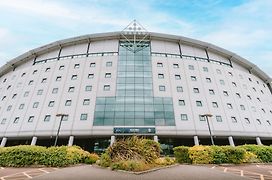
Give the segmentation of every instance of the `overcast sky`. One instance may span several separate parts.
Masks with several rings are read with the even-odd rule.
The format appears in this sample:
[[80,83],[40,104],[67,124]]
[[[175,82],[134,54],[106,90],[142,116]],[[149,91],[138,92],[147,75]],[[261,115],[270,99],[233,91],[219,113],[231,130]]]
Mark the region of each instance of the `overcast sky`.
[[249,60],[258,66],[272,77],[272,0],[182,0],[80,0],[0,0],[0,66],[23,53],[32,49],[46,44],[55,41],[75,36],[101,32],[120,31],[135,18],[138,21],[149,31],[180,35],[212,43],[235,53]]

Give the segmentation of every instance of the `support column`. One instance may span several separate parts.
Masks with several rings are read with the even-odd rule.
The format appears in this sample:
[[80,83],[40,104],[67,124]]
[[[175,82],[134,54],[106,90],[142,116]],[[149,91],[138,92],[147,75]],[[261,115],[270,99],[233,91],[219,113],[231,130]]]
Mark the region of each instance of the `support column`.
[[31,145],[34,145],[32,146],[36,145],[37,139],[37,137],[35,136],[32,137]]
[[198,136],[194,136],[194,143],[197,147],[199,145],[199,141]]
[[230,146],[234,146],[233,147],[235,146],[234,141],[232,136],[229,136],[228,139]]
[[153,138],[154,141],[157,142],[158,142],[158,136],[156,134]]
[[69,137],[68,146],[72,146],[74,141],[74,136],[71,136]]
[[112,146],[115,141],[115,137],[116,136],[112,135],[110,141],[110,146]]
[[258,145],[262,145],[262,143],[260,137],[256,137],[257,146]]
[[0,147],[5,147],[7,140],[7,138],[5,137],[3,137],[1,143]]

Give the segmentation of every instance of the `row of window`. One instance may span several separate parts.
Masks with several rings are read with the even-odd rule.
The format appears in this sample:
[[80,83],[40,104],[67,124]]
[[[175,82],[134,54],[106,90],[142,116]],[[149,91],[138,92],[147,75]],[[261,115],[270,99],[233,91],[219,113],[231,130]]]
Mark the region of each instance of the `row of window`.
[[[181,120],[184,121],[188,121],[188,117],[187,114],[180,114]],[[217,115],[216,114],[215,118],[217,122],[223,122],[222,117],[223,116]],[[202,121],[206,121],[206,117],[201,115],[199,115],[199,120]],[[236,123],[238,122],[236,117],[233,116],[231,117],[232,123]],[[248,124],[250,124],[251,123],[249,119],[250,118],[244,118],[245,122]],[[261,125],[262,123],[260,119],[256,119],[257,124]],[[271,126],[271,122],[268,120],[266,121],[267,125]]]
[[[195,69],[194,65],[188,65],[188,69],[191,70],[195,70]],[[159,62],[157,62],[157,67],[163,67],[163,63]],[[179,68],[179,64],[174,63],[173,66],[173,68]],[[209,67],[203,67],[203,71],[206,72],[210,71],[208,69],[208,68]],[[220,69],[216,69],[217,74],[222,74],[221,70]],[[232,72],[228,72],[229,75],[232,76],[233,76],[233,73]],[[243,77],[240,73],[239,75],[240,79],[243,79]],[[251,78],[247,78],[250,79],[248,80],[252,82],[252,79]],[[259,84],[260,84],[258,80],[256,81],[258,85]],[[265,83],[264,85],[263,83],[263,87],[266,87]]]

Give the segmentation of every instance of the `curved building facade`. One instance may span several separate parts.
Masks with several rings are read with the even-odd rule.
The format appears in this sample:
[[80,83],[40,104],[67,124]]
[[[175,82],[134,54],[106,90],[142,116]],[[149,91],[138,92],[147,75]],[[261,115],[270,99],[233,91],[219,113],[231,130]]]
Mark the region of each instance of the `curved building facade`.
[[209,133],[206,118],[201,115],[208,113],[214,115],[209,120],[210,128],[216,144],[264,143],[269,144],[272,136],[272,109],[271,78],[256,66],[240,56],[211,44],[184,37],[164,34],[143,32],[140,28],[134,29],[130,27],[121,32],[104,33],[87,35],[58,41],[32,50],[10,61],[0,69],[0,134],[2,146],[20,143],[46,145],[52,144],[59,128],[59,143],[68,144],[75,144],[98,149],[118,137],[125,135],[137,134],[152,137],[169,147],[177,145],[203,144],[208,143]]

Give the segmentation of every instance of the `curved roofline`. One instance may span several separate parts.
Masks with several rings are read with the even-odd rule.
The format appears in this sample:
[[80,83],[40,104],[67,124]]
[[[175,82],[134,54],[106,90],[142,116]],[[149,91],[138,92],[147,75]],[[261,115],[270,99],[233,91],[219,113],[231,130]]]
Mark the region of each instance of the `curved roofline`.
[[[241,65],[249,70],[254,74],[260,77],[263,81],[267,83],[271,83],[272,78],[263,71],[256,65],[250,62],[246,59],[234,53],[210,43],[205,42],[198,40],[181,36],[151,32],[150,33],[150,39],[157,39],[173,41],[190,45],[208,50],[219,54]],[[117,39],[121,38],[121,31],[116,32],[98,33],[79,36],[65,39],[56,41],[37,48],[31,50],[9,61],[4,65],[0,69],[0,77],[8,71],[30,59],[36,56],[44,53],[49,50],[54,49],[72,44],[76,44],[82,42],[87,42],[95,40]]]

